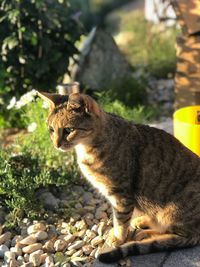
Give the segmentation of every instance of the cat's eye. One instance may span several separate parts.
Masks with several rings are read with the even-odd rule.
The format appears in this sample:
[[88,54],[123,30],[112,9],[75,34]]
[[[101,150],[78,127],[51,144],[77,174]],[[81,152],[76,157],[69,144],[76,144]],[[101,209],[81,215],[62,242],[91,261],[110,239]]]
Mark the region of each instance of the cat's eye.
[[49,133],[53,133],[54,131],[53,127],[49,126],[51,127],[48,127],[48,129]]
[[63,129],[63,133],[66,135],[68,135],[75,130],[73,129],[75,128],[72,128],[68,127],[70,128],[65,128]]

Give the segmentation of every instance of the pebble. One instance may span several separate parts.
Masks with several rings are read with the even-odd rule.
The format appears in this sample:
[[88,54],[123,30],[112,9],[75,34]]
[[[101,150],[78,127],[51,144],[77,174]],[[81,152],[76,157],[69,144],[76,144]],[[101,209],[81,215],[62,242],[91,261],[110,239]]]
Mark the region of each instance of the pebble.
[[43,248],[46,252],[50,253],[54,253],[55,251],[54,246],[54,242],[51,240],[49,240],[45,242],[43,246]]
[[6,241],[10,240],[11,236],[11,232],[5,232],[5,233],[0,235],[0,245],[4,244]]
[[30,245],[36,243],[36,241],[37,241],[35,237],[31,235],[28,236],[18,242],[18,244],[25,245]]
[[33,244],[26,246],[22,248],[23,253],[27,253],[30,254],[37,250],[42,249],[42,244],[40,243],[36,243],[34,244]]
[[33,266],[39,266],[41,263],[41,256],[43,253],[43,251],[42,250],[38,250],[30,254],[29,259],[29,261],[33,263]]
[[7,263],[8,262],[11,260],[15,260],[15,253],[10,251],[5,251],[4,255],[4,259]]
[[96,237],[96,233],[95,232],[88,229],[86,232],[86,236],[90,238],[90,239],[94,239],[92,238]]
[[67,244],[72,243],[75,239],[76,237],[74,235],[70,234],[66,235],[63,237],[63,238]]
[[91,244],[92,246],[96,246],[103,242],[104,241],[102,237],[100,236],[96,236],[95,238],[91,240]]
[[105,218],[107,218],[107,213],[104,211],[97,209],[95,213],[95,218],[99,220]]
[[43,231],[39,230],[41,231],[36,232],[34,235],[34,236],[38,242],[39,241],[45,240],[49,237],[48,236],[47,232]]
[[70,250],[65,252],[66,255],[68,256],[72,256],[76,251],[76,249],[72,249]]
[[72,257],[78,257],[83,255],[83,250],[81,250],[83,249],[79,250],[72,254]]
[[2,235],[3,229],[2,225],[0,225],[0,235]]
[[0,258],[4,258],[4,255],[6,251],[9,251],[9,248],[5,245],[0,245]]
[[49,267],[53,267],[54,265],[54,261],[52,256],[47,256],[45,260],[45,265]]
[[14,237],[11,242],[11,246],[13,246],[13,247],[23,239],[23,236],[19,235],[18,235]]
[[18,256],[21,256],[22,254],[22,249],[18,247],[12,247],[11,246],[10,251],[15,253],[17,257]]
[[72,245],[68,247],[68,250],[77,249],[81,248],[85,243],[84,241],[80,240],[76,241],[75,241]]
[[42,223],[39,222],[39,223],[34,224],[29,226],[27,229],[27,233],[30,235],[37,232],[38,231],[46,231],[46,225]]
[[54,246],[55,251],[58,251],[56,252],[60,251],[59,252],[62,251],[67,247],[67,242],[66,244],[65,240],[64,240],[59,239],[55,241]]
[[91,245],[85,245],[85,247],[84,245],[82,249],[85,254],[88,255],[92,252],[93,248]]
[[100,221],[97,232],[99,236],[103,236],[103,233],[105,229],[105,225],[106,226],[104,221],[102,221],[101,223]]

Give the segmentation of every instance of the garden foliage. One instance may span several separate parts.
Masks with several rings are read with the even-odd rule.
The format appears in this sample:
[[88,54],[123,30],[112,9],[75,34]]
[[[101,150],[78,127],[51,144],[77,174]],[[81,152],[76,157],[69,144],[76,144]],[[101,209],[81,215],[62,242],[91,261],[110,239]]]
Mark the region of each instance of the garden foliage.
[[77,11],[73,5],[73,0],[34,0],[30,1],[24,0],[2,0],[0,6],[0,51],[1,55],[0,68],[0,94],[5,96],[9,92],[19,96],[24,93],[33,88],[42,89],[50,89],[54,87],[61,77],[67,70],[69,62],[69,58],[78,52],[75,46],[75,42],[79,39],[82,33],[82,29],[76,15]]

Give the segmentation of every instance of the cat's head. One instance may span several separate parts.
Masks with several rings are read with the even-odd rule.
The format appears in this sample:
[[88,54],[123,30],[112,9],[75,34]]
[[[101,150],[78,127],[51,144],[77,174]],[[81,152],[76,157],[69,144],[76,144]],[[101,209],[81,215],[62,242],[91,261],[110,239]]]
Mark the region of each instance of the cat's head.
[[69,97],[65,95],[53,94],[48,93],[38,92],[38,95],[44,100],[48,102],[49,106],[49,115],[47,121],[47,127],[48,127],[51,139],[55,147],[56,148],[62,151],[66,151],[70,149],[79,144],[86,144],[90,142],[94,137],[96,135],[101,123],[102,119],[103,113],[101,109],[97,103],[90,96],[82,94],[76,93],[70,94]]

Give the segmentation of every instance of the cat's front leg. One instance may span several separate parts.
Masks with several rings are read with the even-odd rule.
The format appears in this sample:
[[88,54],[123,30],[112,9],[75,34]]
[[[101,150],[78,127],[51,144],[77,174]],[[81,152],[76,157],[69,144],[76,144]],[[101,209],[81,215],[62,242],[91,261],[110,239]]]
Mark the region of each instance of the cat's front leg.
[[116,247],[124,243],[126,240],[128,234],[128,230],[129,226],[133,211],[133,207],[129,207],[128,209],[124,207],[123,209],[118,209],[115,207],[113,207],[113,229],[111,230],[107,239],[106,242],[109,246]]

